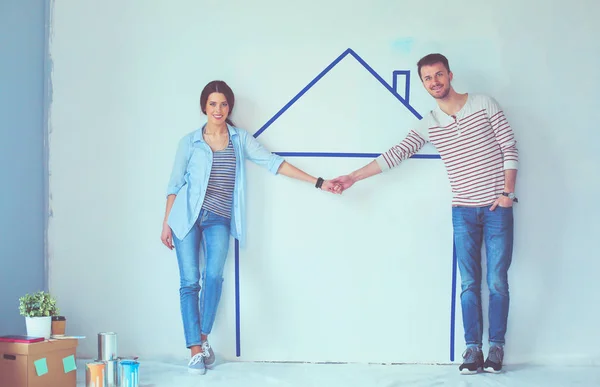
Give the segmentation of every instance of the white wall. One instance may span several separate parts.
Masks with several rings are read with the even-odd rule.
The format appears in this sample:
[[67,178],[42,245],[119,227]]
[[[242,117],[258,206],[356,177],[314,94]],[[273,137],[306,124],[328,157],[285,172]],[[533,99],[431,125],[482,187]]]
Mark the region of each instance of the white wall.
[[[596,1],[547,1],[542,8],[534,1],[508,1],[496,6],[477,1],[369,2],[353,8],[343,1],[304,1],[292,5],[274,1],[216,3],[201,1],[142,2],[56,0],[53,9],[51,51],[54,65],[50,136],[50,285],[69,320],[69,332],[89,336],[80,346],[81,356],[94,356],[97,331],[118,331],[122,353],[151,357],[186,356],[178,304],[178,274],[175,255],[160,244],[159,236],[168,178],[178,138],[202,124],[197,104],[202,87],[212,79],[225,79],[236,93],[235,122],[253,134],[343,51],[350,47],[391,85],[393,70],[412,70],[410,104],[423,115],[434,103],[416,79],[416,62],[422,55],[439,51],[448,56],[458,92],[488,92],[502,104],[515,131],[521,154],[514,259],[510,273],[511,301],[506,361],[600,361],[595,306],[600,287],[594,275],[600,268],[593,238],[600,229],[592,220],[599,191],[597,153],[599,136],[590,115],[598,105],[599,28],[593,16],[600,9]],[[364,181],[340,197],[316,191],[313,187],[282,177],[272,177],[264,170],[249,164],[248,244],[240,253],[241,357],[235,357],[234,255],[231,249],[222,301],[211,342],[226,359],[387,362],[449,362],[452,256],[449,186],[441,160],[410,160],[392,172]],[[346,57],[258,138],[272,151],[381,152],[402,138],[415,118],[352,58]],[[289,158],[292,163],[313,174],[332,178],[364,165],[370,158]],[[455,358],[464,348],[458,298]]]

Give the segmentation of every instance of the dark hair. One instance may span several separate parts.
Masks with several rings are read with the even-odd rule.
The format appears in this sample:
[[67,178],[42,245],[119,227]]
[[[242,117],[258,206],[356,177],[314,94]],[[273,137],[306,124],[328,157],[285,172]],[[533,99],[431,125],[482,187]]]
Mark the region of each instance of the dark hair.
[[437,53],[433,53],[425,56],[419,60],[417,64],[419,77],[422,81],[421,74],[421,70],[422,66],[426,66],[431,65],[438,63],[442,63],[449,73],[450,71],[448,60],[444,55]]
[[[222,93],[225,97],[229,106],[229,116],[233,111],[235,101],[235,97],[233,92],[229,86],[223,81],[219,80],[215,80],[208,83],[204,88],[201,93],[200,100],[200,105],[202,113],[206,115],[206,106],[209,95],[213,93]],[[233,122],[228,117],[226,121],[229,125],[234,126]]]

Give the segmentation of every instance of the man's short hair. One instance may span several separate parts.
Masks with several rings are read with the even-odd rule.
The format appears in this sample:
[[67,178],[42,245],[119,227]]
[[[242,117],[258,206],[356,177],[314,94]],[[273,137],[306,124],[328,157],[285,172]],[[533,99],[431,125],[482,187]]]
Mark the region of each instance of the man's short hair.
[[421,74],[421,70],[422,66],[426,66],[431,65],[438,63],[442,63],[449,73],[450,71],[448,60],[444,55],[437,53],[433,53],[425,56],[419,60],[417,64],[419,77],[422,81]]

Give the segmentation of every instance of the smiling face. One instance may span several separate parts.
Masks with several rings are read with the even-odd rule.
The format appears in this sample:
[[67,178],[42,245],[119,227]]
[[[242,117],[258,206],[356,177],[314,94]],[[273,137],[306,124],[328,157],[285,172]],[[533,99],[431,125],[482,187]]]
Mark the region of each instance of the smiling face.
[[221,125],[225,123],[230,111],[229,105],[227,99],[223,93],[213,92],[208,96],[205,108],[205,110],[208,120],[208,122],[214,125]]
[[422,65],[420,72],[421,78],[423,85],[431,96],[437,99],[444,99],[449,95],[451,88],[451,82],[453,74],[440,62],[429,65]]
[[208,83],[201,92],[200,99],[200,107],[203,114],[206,114],[208,121],[211,125],[222,125],[226,123],[233,126],[234,125],[228,117],[233,112],[235,101],[235,97],[233,91],[224,81],[216,80]]

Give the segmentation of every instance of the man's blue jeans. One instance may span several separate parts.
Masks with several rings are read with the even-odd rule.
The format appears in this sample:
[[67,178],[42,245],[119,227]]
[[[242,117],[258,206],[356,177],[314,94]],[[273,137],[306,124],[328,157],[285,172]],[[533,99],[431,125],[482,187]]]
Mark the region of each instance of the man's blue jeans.
[[458,206],[452,208],[452,215],[456,253],[461,279],[461,302],[465,340],[467,345],[482,346],[482,332],[483,328],[481,298],[481,286],[482,276],[481,255],[482,241],[485,241],[487,264],[487,280],[489,291],[489,344],[504,344],[509,307],[509,290],[507,273],[512,260],[513,238],[513,212],[512,207],[508,208],[497,206],[492,212],[489,207],[462,207]]
[[[178,261],[180,276],[180,304],[186,343],[187,348],[201,344],[201,333],[207,335],[211,333],[222,291],[223,271],[229,247],[230,225],[231,220],[208,211],[202,210],[197,221],[189,233],[181,241],[173,234],[173,239]],[[202,288],[200,284],[200,249],[202,249],[203,264],[202,277]]]

